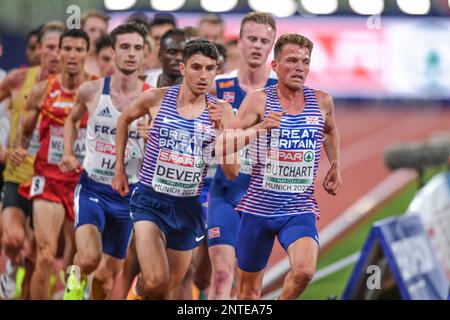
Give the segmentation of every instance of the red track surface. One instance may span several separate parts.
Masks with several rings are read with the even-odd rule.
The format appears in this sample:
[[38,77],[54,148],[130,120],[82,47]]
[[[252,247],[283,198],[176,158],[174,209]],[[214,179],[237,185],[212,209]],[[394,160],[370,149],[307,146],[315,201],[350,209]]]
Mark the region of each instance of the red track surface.
[[[343,184],[338,196],[332,197],[325,193],[321,185],[328,169],[327,156],[323,153],[316,186],[316,195],[321,211],[321,218],[318,223],[319,231],[336,218],[343,211],[389,175],[389,170],[384,166],[383,157],[383,150],[391,143],[421,140],[429,137],[434,131],[449,130],[450,110],[397,110],[386,108],[347,108],[337,104],[336,109],[336,117],[341,139],[342,169]],[[269,267],[284,257],[285,253],[277,242],[274,248],[272,256],[269,262]],[[120,281],[118,281],[112,297],[119,298]],[[2,268],[5,257],[0,257],[0,271]]]

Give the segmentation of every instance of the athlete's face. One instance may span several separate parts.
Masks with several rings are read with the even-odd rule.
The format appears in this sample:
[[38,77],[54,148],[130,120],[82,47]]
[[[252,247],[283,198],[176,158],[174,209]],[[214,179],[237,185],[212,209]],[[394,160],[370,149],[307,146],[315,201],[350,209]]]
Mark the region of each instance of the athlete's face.
[[128,33],[126,34],[122,34],[117,36],[114,50],[115,52],[115,59],[117,68],[122,72],[126,74],[130,74],[137,71],[140,67],[143,62],[144,58],[144,40],[142,36],[137,33]]
[[87,55],[87,44],[85,39],[81,38],[70,37],[66,37],[62,39],[61,48],[61,59],[63,72],[66,72],[71,75],[76,75],[82,73],[84,69],[84,65]]
[[90,39],[90,49],[91,47],[93,51],[94,50],[96,41],[103,35],[107,33],[108,24],[103,20],[97,17],[89,17],[85,22],[83,28],[83,29],[88,35]]
[[160,47],[160,41],[163,35],[168,31],[175,28],[174,24],[166,23],[164,24],[152,26],[148,34],[152,37],[155,42],[155,51],[159,53]]
[[204,38],[208,40],[213,43],[223,43],[223,25],[222,25],[218,23],[204,22],[199,25],[199,34],[201,38]]
[[110,76],[114,73],[115,67],[114,56],[114,52],[112,48],[110,47],[106,47],[101,49],[97,56],[97,63],[100,69],[100,73],[101,77],[105,77]]
[[198,96],[199,95],[205,94],[210,87],[215,76],[216,75],[217,61],[204,55],[200,53],[196,53],[187,60],[186,64],[180,62],[180,71],[184,78],[184,80],[193,93]]
[[38,48],[38,37],[34,35],[28,39],[28,41],[26,50],[26,54],[27,60],[30,66],[35,66],[40,64],[40,56]]
[[183,51],[185,47],[186,43],[186,38],[181,36],[175,36],[164,39],[164,43],[161,43],[161,48],[159,57],[162,65],[163,73],[167,74],[169,77],[174,78],[181,76],[179,66],[182,61]]
[[61,65],[60,64],[59,44],[60,32],[50,32],[43,35],[41,39],[41,43],[39,45],[39,52],[41,60],[41,67],[47,70],[52,74],[60,72]]
[[244,24],[238,46],[242,53],[243,58],[246,64],[253,68],[255,68],[265,64],[273,46],[275,39],[276,32],[272,27],[266,24],[259,24],[251,21]]
[[293,90],[300,90],[303,86],[309,72],[310,62],[311,57],[309,49],[295,44],[287,44],[283,46],[278,59],[272,61],[272,66],[278,77],[278,81],[283,83],[289,88]]

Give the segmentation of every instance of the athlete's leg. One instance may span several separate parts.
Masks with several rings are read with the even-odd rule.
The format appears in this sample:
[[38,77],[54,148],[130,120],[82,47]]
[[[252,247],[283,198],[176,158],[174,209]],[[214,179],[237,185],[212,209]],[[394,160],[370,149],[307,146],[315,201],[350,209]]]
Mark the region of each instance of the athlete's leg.
[[91,298],[95,300],[99,300],[110,299],[112,290],[114,285],[114,281],[119,272],[121,271],[123,266],[124,260],[116,258],[107,254],[103,253],[100,264],[96,270],[93,278],[92,283]]
[[50,290],[49,285],[49,279],[51,274],[54,270],[54,264],[59,235],[65,219],[65,211],[63,205],[61,204],[40,199],[33,200],[33,220],[35,232],[35,236],[37,245],[37,257],[35,269],[31,281],[31,299],[48,299]]
[[185,277],[191,264],[193,252],[193,250],[183,251],[167,249],[167,253],[169,268],[169,281],[168,288],[164,296],[164,299],[173,299],[177,298],[175,295],[178,288],[182,281]]
[[75,234],[76,245],[77,251],[74,258],[74,264],[80,268],[81,276],[85,277],[95,271],[99,265],[102,257],[102,242],[101,235],[96,225],[86,224],[81,226],[76,229]]
[[290,245],[288,249],[288,253],[291,269],[285,278],[280,299],[280,300],[291,299],[297,299],[300,294],[304,291],[309,283],[312,279],[315,273],[318,253],[318,245],[316,241],[308,236],[303,238],[299,239]]
[[5,251],[6,256],[10,259],[13,266],[18,266],[20,263],[20,252],[24,245],[26,237],[26,218],[24,212],[20,208],[16,207],[8,207],[3,210],[2,214],[3,220],[3,230],[2,245]]
[[167,291],[169,284],[169,263],[166,250],[165,237],[157,225],[149,221],[138,221],[134,223],[136,242],[136,249],[141,270],[136,283],[136,291],[139,296],[151,299],[163,299]]
[[24,260],[25,274],[22,283],[22,294],[21,298],[25,300],[30,300],[30,286],[31,278],[35,268],[36,258],[36,242],[33,230],[30,225],[30,220],[27,223],[27,240],[25,241],[24,252]]
[[216,245],[209,248],[209,254],[211,261],[211,284],[208,297],[209,300],[222,300],[231,298],[231,292],[234,276],[236,254],[234,247],[227,245]]
[[64,242],[63,265],[63,270],[67,270],[68,267],[73,264],[76,251],[75,238],[74,226],[74,222],[66,218],[64,222],[63,229]]
[[197,248],[193,258],[194,270],[195,270],[194,275],[194,283],[200,291],[206,290],[210,286],[211,274],[211,265],[210,258],[208,252],[207,242],[206,240]]
[[[192,295],[194,276],[195,269],[193,264],[192,262],[189,266],[187,271],[184,277],[181,281],[177,289],[176,287],[176,292],[174,298],[177,300],[190,300],[193,298]],[[195,255],[195,249],[194,251],[194,257]]]
[[125,260],[122,273],[122,278],[123,286],[122,297],[125,299],[132,284],[134,277],[139,274],[140,270],[139,264],[137,256],[135,240],[135,236],[133,235]]
[[302,214],[283,219],[283,224],[278,234],[278,238],[282,246],[288,253],[291,269],[285,278],[282,293],[279,299],[296,299],[305,289],[313,277],[316,267],[317,258],[319,249],[318,235],[316,225],[316,216],[313,214]]
[[235,250],[236,236],[239,225],[239,216],[235,211],[234,206],[220,197],[210,197],[208,216],[208,238],[209,254],[211,262],[211,284],[208,296],[209,300],[220,299],[230,299],[236,264],[236,254]]
[[261,294],[263,281],[264,271],[266,269],[256,272],[247,272],[242,270],[238,267],[237,276],[238,281],[237,294],[237,300],[258,300],[261,298]]

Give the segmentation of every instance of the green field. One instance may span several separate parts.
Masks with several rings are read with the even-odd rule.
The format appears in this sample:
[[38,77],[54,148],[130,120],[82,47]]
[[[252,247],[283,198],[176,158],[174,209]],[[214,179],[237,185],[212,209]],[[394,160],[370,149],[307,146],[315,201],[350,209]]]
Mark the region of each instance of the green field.
[[[399,215],[404,213],[418,188],[418,183],[415,181],[409,185],[393,199],[387,203],[367,219],[357,226],[354,230],[339,241],[329,250],[324,254],[319,257],[318,262],[317,271],[354,253],[360,251],[364,243],[373,223],[388,217]],[[311,284],[305,291],[300,299],[305,300],[321,300],[329,298],[331,296],[335,296],[339,299],[353,270],[354,264],[353,264],[329,276]],[[430,170],[426,175],[428,180],[440,170]]]

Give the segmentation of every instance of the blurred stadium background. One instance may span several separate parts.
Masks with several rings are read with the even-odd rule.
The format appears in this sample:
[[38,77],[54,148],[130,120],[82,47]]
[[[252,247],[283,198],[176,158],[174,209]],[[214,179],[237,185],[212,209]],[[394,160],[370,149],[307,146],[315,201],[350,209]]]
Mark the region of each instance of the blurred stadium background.
[[[68,6],[78,5],[82,12],[93,9],[104,11],[111,17],[110,30],[136,12],[142,12],[151,20],[156,12],[172,12],[179,27],[196,26],[201,15],[207,12],[219,12],[224,22],[227,41],[238,38],[240,19],[251,10],[272,12],[277,18],[277,34],[296,32],[308,36],[314,43],[311,67],[307,85],[330,92],[335,98],[338,124],[341,136],[343,187],[338,196],[334,198],[322,192],[321,185],[327,166],[326,160],[322,161],[316,192],[322,215],[319,224],[322,247],[316,278],[302,298],[311,299],[341,298],[354,270],[364,244],[374,222],[387,217],[402,215],[407,209],[420,187],[435,176],[445,177],[448,165],[448,131],[450,122],[450,0],[219,0],[22,0],[16,1],[0,0],[0,32],[3,37],[4,54],[0,61],[0,68],[7,70],[26,64],[25,53],[25,37],[27,32],[50,20],[66,21]],[[429,231],[433,222],[423,222],[428,241],[431,241],[431,253],[438,261],[433,267],[444,276],[447,289],[450,278],[450,223],[443,223],[443,231]],[[267,299],[275,295],[288,265],[282,249],[278,245],[271,258],[265,281],[265,292]],[[397,293],[388,295],[379,294],[346,296],[362,298],[390,297],[408,299],[418,296],[402,294],[400,282],[419,281],[429,270],[418,269],[412,278],[404,279],[402,271],[383,273],[397,284]],[[446,206],[450,193],[443,184],[439,189],[442,199],[442,206],[424,209],[429,216],[439,211],[445,221],[450,221],[450,205]],[[436,149],[440,156],[431,161],[423,157]],[[401,266],[394,256],[384,260],[389,265]],[[422,203],[432,203],[434,191],[423,197]],[[353,291],[363,290],[364,281],[354,282]],[[421,257],[414,257],[411,263],[420,264]],[[398,152],[392,161],[392,145]],[[434,286],[427,281],[424,287]],[[437,139],[442,142],[429,145]],[[406,150],[413,142],[414,148]]]

